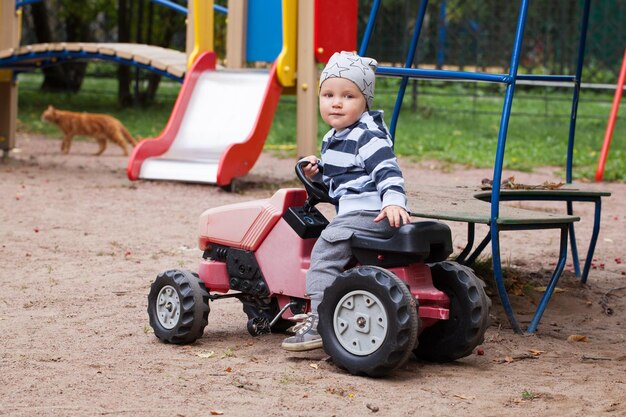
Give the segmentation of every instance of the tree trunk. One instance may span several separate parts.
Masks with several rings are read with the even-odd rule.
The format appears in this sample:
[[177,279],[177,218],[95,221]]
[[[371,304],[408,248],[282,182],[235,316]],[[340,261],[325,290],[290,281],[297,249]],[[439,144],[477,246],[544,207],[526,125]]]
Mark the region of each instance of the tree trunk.
[[[133,99],[130,90],[131,81],[130,68],[124,65],[120,65],[117,72],[118,76],[118,103],[123,107],[127,107],[133,104]],[[118,42],[130,42],[130,18],[128,8],[128,4],[126,0],[118,0]]]
[[[82,64],[83,69],[79,68],[80,64],[68,64],[43,67],[44,79],[40,89],[47,91],[70,91],[74,92],[79,90],[84,72],[84,64]],[[51,43],[58,41],[52,33],[51,25],[49,20],[51,15],[47,10],[45,2],[31,3],[31,11],[37,42],[42,43]]]

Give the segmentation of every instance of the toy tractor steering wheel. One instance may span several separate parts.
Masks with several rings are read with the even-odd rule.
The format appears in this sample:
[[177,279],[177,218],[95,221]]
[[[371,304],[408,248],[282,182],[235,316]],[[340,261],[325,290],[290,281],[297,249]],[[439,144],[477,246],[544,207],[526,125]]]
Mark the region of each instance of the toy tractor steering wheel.
[[[299,161],[295,167],[296,174],[298,178],[303,184],[308,195],[307,201],[305,207],[311,208],[320,202],[325,202],[335,204],[335,201],[330,197],[328,187],[322,182],[312,180],[305,175],[302,168],[311,162],[307,161]],[[322,173],[322,167],[319,165],[320,173]]]

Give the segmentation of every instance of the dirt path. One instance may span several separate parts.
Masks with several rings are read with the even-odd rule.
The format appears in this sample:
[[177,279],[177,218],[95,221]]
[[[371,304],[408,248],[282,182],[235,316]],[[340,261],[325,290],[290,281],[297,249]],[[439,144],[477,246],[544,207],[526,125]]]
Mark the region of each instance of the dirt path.
[[[208,207],[266,197],[282,185],[294,186],[293,161],[264,155],[236,193],[227,193],[215,187],[163,182],[130,182],[125,175],[126,160],[113,145],[102,157],[91,156],[98,146],[90,142],[76,142],[69,157],[59,154],[59,141],[20,134],[18,148],[10,160],[0,164],[0,236],[3,254],[0,258],[0,416],[83,416],[106,415],[151,416],[251,416],[447,416],[475,415],[498,416],[626,416],[626,271],[624,247],[626,184],[602,185],[614,193],[603,205],[603,223],[588,286],[581,286],[570,271],[564,275],[535,336],[518,336],[511,331],[495,295],[492,322],[481,352],[451,364],[435,364],[411,360],[386,380],[354,377],[333,366],[323,351],[295,354],[279,349],[283,334],[251,338],[245,329],[246,318],[237,300],[222,300],[213,304],[204,338],[189,346],[162,345],[151,332],[146,311],[148,287],[158,272],[171,268],[195,269],[201,254],[196,243],[197,216]],[[556,258],[557,233],[517,232],[505,236],[502,244],[504,261],[512,269],[513,301],[523,323],[527,324]],[[478,184],[492,173],[487,170],[459,170],[450,173],[402,161],[408,184]],[[533,174],[514,173],[518,182],[532,184],[555,179],[548,168]],[[592,209],[583,205],[577,211],[584,219],[577,229],[579,239],[589,238]],[[452,224],[456,247],[464,243],[464,225]],[[567,341],[571,335],[583,336],[584,341]],[[606,315],[607,305],[614,313]]]

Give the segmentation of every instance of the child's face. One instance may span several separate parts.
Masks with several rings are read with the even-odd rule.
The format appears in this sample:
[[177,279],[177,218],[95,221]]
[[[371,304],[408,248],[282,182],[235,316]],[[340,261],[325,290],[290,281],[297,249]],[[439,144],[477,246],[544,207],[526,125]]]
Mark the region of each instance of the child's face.
[[366,102],[365,98],[359,89],[352,81],[342,78],[328,78],[323,83],[320,90],[319,101],[320,113],[324,121],[337,131],[340,131],[356,122],[364,111],[366,111]]

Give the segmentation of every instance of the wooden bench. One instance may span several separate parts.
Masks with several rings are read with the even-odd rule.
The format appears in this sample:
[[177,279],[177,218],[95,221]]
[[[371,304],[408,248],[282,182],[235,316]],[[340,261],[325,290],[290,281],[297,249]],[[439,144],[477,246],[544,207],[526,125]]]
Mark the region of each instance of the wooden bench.
[[[527,331],[531,333],[535,331],[542,315],[552,295],[564,268],[567,255],[567,236],[571,225],[581,219],[577,216],[544,212],[511,207],[500,205],[496,225],[491,222],[491,204],[488,200],[491,194],[474,187],[448,187],[420,185],[418,189],[407,193],[412,216],[423,218],[463,222],[468,223],[468,244],[456,260],[469,265],[491,241],[494,277],[503,307],[515,332],[522,332],[512,309],[504,283],[500,258],[499,231],[558,229],[561,231],[559,257],[549,283],[535,312]],[[490,231],[470,257],[466,258],[473,246],[475,224],[484,224],[489,226]]]

